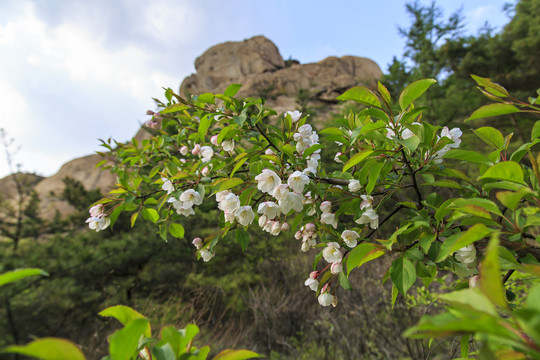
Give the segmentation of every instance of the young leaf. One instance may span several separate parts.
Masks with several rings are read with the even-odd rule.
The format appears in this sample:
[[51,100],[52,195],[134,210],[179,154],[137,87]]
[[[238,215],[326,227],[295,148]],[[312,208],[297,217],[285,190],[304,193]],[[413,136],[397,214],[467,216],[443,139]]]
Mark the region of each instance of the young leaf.
[[380,108],[381,106],[380,102],[376,95],[367,88],[362,86],[358,86],[350,89],[336,98],[338,100],[352,100],[360,103],[365,105],[374,106]]
[[144,219],[145,219],[154,223],[156,223],[159,219],[159,215],[157,211],[155,209],[151,208],[143,208],[142,212]]
[[519,112],[519,109],[513,105],[508,104],[494,103],[496,104],[491,104],[483,106],[474,111],[468,119],[466,119],[466,122],[471,120],[488,117],[498,116],[513,113]]
[[343,172],[347,171],[347,170],[356,165],[365,159],[374,152],[371,150],[364,150],[359,153],[356,154],[350,158],[344,166],[343,168]]
[[415,267],[409,259],[398,257],[392,264],[389,271],[393,283],[401,294],[405,296],[409,288],[413,285],[416,280],[416,272]]
[[492,127],[483,127],[472,131],[485,142],[489,145],[493,146],[497,149],[501,149],[505,148],[505,141],[502,133],[498,130]]
[[[142,319],[146,317],[135,310],[127,306],[123,305],[115,305],[117,306],[112,306],[105,309],[97,314],[103,317],[112,317],[119,321],[119,322],[125,326],[130,322],[137,319]],[[145,334],[149,338],[151,335],[150,327],[149,326]]]
[[410,84],[404,89],[400,96],[399,101],[400,106],[402,110],[403,110],[419,97],[431,86],[436,83],[436,79],[421,79]]
[[183,238],[185,233],[184,228],[181,224],[176,223],[173,223],[169,224],[169,231],[172,236],[176,238]]
[[511,161],[504,161],[493,166],[487,169],[482,176],[479,177],[479,179],[486,179],[488,178],[513,182],[524,184],[524,176],[523,171],[521,167],[518,163]]
[[481,265],[480,282],[480,288],[484,294],[492,301],[492,303],[504,309],[508,309],[508,305],[506,301],[505,292],[501,280],[498,251],[499,243],[498,234],[494,234],[488,245],[487,250]]
[[224,95],[230,97],[231,97],[235,96],[242,86],[241,84],[232,84],[227,87],[228,88],[224,91]]
[[221,352],[214,357],[213,360],[242,360],[261,357],[262,356],[254,352],[247,350],[236,350],[226,349]]
[[136,319],[130,322],[122,329],[115,331],[109,338],[109,351],[111,360],[131,360],[138,352],[139,341],[140,337],[144,335],[150,325],[147,319],[141,318],[143,319]]

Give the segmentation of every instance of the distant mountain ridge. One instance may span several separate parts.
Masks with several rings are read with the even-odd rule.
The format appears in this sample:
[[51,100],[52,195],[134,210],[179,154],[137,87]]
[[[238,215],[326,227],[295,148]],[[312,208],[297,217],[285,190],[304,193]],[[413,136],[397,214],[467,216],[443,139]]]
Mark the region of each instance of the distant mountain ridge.
[[[316,63],[300,64],[296,61],[283,59],[276,45],[264,36],[257,36],[243,41],[221,43],[210,48],[195,61],[196,73],[185,78],[180,87],[180,93],[198,94],[208,92],[218,93],[223,91],[232,83],[238,83],[243,85],[237,97],[265,96],[268,106],[274,108],[278,113],[299,108],[298,101],[299,96],[303,97],[306,106],[316,109],[318,118],[324,119],[332,112],[337,110],[338,102],[334,99],[340,94],[351,87],[362,85],[374,88],[382,75],[380,67],[373,61],[367,58],[351,56],[329,57]],[[103,159],[95,154],[74,159],[64,164],[56,174],[37,181],[34,189],[41,200],[40,211],[44,218],[58,210],[64,216],[74,211],[73,207],[59,198],[64,188],[63,178],[68,177],[80,181],[86,190],[101,189],[104,193],[115,185],[115,177],[108,172],[97,169],[96,165]],[[9,186],[10,176],[0,179],[0,192],[9,197]],[[147,136],[142,127],[135,136],[139,141]]]

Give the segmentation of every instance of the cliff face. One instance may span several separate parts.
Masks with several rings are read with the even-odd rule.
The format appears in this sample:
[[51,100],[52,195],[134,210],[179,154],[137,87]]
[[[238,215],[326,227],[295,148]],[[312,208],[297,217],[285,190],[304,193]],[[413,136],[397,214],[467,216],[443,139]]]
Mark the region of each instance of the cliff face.
[[[316,63],[300,64],[296,61],[284,61],[276,45],[263,36],[257,36],[240,42],[226,42],[212,47],[195,60],[196,73],[189,76],[181,83],[180,92],[195,94],[210,92],[218,93],[224,91],[231,83],[238,83],[243,85],[237,96],[242,97],[255,97],[262,96],[267,99],[267,105],[275,109],[278,113],[299,108],[299,99],[302,98],[305,106],[317,109],[317,117],[324,120],[330,113],[337,110],[338,103],[335,98],[350,87],[361,85],[375,88],[377,80],[382,76],[382,71],[375,62],[367,58],[351,56],[338,57],[329,57]],[[63,178],[70,177],[81,182],[87,190],[100,189],[105,192],[114,186],[115,177],[106,171],[101,171],[94,166],[102,159],[97,155],[91,155],[75,159],[63,165],[57,174],[36,182],[35,189],[41,200],[41,214],[46,217],[57,209],[64,216],[74,210],[69,204],[58,197],[64,189]],[[8,178],[0,179],[0,193],[4,193],[5,198],[9,198],[10,191],[6,188],[10,182]],[[142,128],[135,137],[140,140],[147,136]]]

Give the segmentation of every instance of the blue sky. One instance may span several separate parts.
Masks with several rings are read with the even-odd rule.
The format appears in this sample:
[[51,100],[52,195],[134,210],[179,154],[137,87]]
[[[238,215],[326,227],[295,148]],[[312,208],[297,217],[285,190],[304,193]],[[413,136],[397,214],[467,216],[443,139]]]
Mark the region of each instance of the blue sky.
[[[224,41],[238,41],[262,34],[274,41],[285,59],[294,58],[303,63],[315,62],[330,56],[354,55],[372,58],[385,71],[393,56],[402,56],[404,40],[398,33],[398,27],[408,27],[411,21],[405,10],[406,1],[390,0],[345,0],[337,2],[313,0],[277,1],[165,0],[1,0],[0,8],[0,124],[20,148],[15,158],[24,171],[33,171],[46,176],[54,174],[65,161],[100,150],[97,138],[112,137],[120,141],[127,141],[147,119],[146,110],[153,109],[152,97],[162,97],[162,87],[178,88],[183,78],[194,72],[194,59],[211,46]],[[509,20],[502,10],[506,0],[439,0],[445,19],[462,6],[466,22],[465,34],[476,34],[485,22],[499,30]],[[0,177],[8,174],[7,164],[3,156],[0,160]],[[432,3],[422,0],[422,4]]]

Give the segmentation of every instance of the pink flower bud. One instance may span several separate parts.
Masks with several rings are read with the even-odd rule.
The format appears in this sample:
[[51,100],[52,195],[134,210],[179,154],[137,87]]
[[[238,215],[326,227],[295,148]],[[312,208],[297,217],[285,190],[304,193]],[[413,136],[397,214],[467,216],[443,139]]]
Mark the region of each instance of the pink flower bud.
[[470,288],[474,288],[478,286],[478,284],[477,284],[479,280],[479,275],[473,275],[469,280],[469,286]]
[[206,166],[201,170],[201,174],[204,176],[208,176],[209,172],[210,174],[210,168],[209,170],[208,166]]
[[275,153],[269,148],[265,150],[265,154],[268,155],[272,155]]
[[302,231],[297,231],[294,236],[296,240],[297,239],[298,240],[303,237],[303,235]]
[[146,112],[146,116],[147,115],[153,116],[154,114],[155,113],[151,110],[147,110]]
[[329,284],[327,283],[322,287],[321,292],[321,294],[327,291],[327,289],[329,286]]
[[218,137],[219,136],[215,135],[211,137],[210,141],[213,145],[218,146]]
[[284,222],[281,226],[281,231],[288,231],[289,229],[289,224],[286,222]]
[[313,223],[309,223],[305,225],[306,230],[309,232],[314,232],[316,231],[316,227]]
[[323,213],[330,213],[332,209],[332,205],[330,201],[325,201],[321,203],[320,208]]
[[192,154],[194,155],[198,155],[200,153],[201,149],[201,148],[200,144],[195,144],[194,148],[191,151]]
[[335,275],[335,274],[339,274],[343,269],[342,263],[340,262],[336,262],[331,264],[331,273]]
[[185,146],[185,145],[180,148],[180,153],[185,156],[186,156],[189,150],[187,146]]
[[318,271],[312,271],[309,276],[311,277],[309,278],[315,279],[319,276],[320,272]]
[[203,240],[199,237],[195,237],[197,238],[194,238],[192,242],[193,244],[198,250],[202,248],[203,244]]
[[89,211],[91,217],[97,217],[101,215],[102,215],[103,211],[103,204],[99,204],[90,208]]

